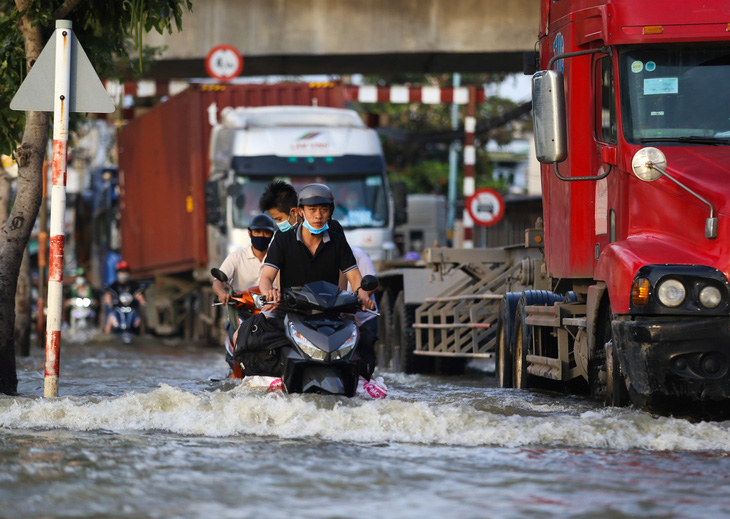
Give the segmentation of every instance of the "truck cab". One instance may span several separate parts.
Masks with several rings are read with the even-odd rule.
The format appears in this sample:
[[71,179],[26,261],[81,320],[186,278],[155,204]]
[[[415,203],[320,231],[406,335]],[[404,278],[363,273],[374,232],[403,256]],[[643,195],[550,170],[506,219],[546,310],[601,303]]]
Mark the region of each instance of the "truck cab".
[[249,245],[247,229],[250,219],[259,213],[259,198],[270,181],[283,180],[293,185],[297,191],[309,183],[323,183],[332,189],[335,197],[334,217],[344,228],[349,243],[366,251],[373,261],[388,259],[395,249],[393,238],[394,215],[381,145],[375,131],[366,127],[357,113],[351,110],[335,108],[289,106],[226,108],[221,113],[221,122],[212,129],[210,155],[211,170],[207,188],[207,200],[209,231],[209,255],[213,264],[218,264],[230,251]]

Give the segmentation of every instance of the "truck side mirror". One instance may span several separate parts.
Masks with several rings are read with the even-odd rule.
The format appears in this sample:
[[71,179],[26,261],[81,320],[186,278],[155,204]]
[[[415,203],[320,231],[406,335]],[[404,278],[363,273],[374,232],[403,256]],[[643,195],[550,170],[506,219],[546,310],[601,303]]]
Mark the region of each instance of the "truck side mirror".
[[394,214],[395,226],[402,225],[408,222],[407,209],[407,188],[405,182],[395,182],[391,184],[391,191],[393,196],[395,209]]
[[526,52],[523,52],[523,75],[534,75],[538,70],[538,53],[534,51],[530,51]]
[[567,156],[567,139],[565,109],[565,102],[563,76],[562,72],[554,70],[544,70],[534,74],[532,80],[532,89],[534,132],[536,155],[537,160],[541,163],[550,164],[564,161]]
[[206,221],[208,224],[218,226],[222,224],[222,217],[221,204],[218,185],[218,181],[209,181],[205,183]]

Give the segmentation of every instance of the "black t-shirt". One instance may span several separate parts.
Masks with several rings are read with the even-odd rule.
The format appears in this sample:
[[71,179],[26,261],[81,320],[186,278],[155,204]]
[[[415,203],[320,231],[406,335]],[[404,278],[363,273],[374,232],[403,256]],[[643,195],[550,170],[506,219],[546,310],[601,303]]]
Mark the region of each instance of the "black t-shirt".
[[264,265],[272,267],[279,271],[281,288],[303,285],[310,282],[323,280],[337,285],[339,281],[339,271],[346,273],[358,266],[343,232],[339,231],[331,224],[329,230],[324,232],[323,240],[313,256],[301,239],[301,224],[285,232],[276,232],[268,250]]

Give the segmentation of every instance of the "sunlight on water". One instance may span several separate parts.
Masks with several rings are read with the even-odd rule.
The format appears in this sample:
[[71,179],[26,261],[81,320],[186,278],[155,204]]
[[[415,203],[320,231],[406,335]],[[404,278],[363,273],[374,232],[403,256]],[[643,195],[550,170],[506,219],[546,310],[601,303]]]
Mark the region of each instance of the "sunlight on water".
[[412,443],[463,446],[489,446],[512,447],[536,445],[576,448],[648,449],[653,450],[713,450],[730,451],[730,422],[709,422],[691,423],[683,419],[657,418],[636,410],[598,409],[588,405],[557,403],[549,397],[517,391],[488,388],[476,393],[472,387],[462,398],[457,398],[461,388],[445,386],[436,394],[422,393],[420,398],[412,398],[421,383],[428,383],[425,377],[400,376],[386,379],[393,389],[388,399],[380,401],[340,398],[317,395],[285,395],[239,385],[230,390],[191,392],[165,384],[149,392],[131,392],[122,396],[109,398],[67,397],[51,400],[35,398],[0,398],[0,428],[58,428],[86,431],[104,430],[117,432],[158,430],[187,435],[214,437],[249,435],[295,439],[315,438],[339,441]]

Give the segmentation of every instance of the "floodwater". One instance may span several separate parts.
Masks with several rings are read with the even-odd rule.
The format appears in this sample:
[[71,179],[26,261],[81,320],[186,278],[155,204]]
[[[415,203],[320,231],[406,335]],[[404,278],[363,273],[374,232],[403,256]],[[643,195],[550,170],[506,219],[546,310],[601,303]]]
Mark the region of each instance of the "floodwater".
[[730,422],[698,422],[655,416],[632,409],[605,409],[584,398],[494,388],[494,379],[481,373],[452,378],[381,373],[391,390],[386,400],[276,394],[221,378],[228,373],[221,350],[197,347],[179,341],[145,337],[128,347],[106,337],[90,336],[74,340],[64,336],[58,398],[43,399],[42,351],[35,349],[31,358],[19,360],[19,397],[0,396],[0,516],[8,518],[74,517],[125,518],[235,518],[258,517],[332,518],[485,518],[489,517],[680,518],[730,517]]

